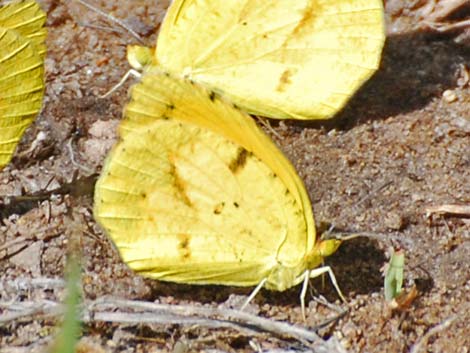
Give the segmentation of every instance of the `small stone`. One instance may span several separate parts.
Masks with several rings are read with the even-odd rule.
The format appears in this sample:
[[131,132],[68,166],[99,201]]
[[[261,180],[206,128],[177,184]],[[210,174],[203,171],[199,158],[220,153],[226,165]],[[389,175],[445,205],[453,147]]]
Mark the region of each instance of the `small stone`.
[[393,212],[389,212],[384,218],[384,225],[389,229],[394,230],[398,230],[402,229],[404,225],[404,221],[402,216],[400,214]]
[[29,245],[23,250],[11,257],[9,260],[17,266],[29,271],[34,277],[41,276],[41,256],[43,243],[40,240]]
[[172,353],[186,353],[189,351],[189,347],[188,344],[182,341],[177,341],[174,346],[173,349]]
[[457,96],[455,92],[456,91],[450,90],[445,90],[442,95],[442,96],[446,102],[451,103],[457,100]]

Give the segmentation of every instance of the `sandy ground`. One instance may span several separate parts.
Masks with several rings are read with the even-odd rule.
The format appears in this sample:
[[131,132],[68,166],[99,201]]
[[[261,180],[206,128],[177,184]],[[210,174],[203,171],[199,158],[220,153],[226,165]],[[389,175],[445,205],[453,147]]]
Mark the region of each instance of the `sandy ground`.
[[[336,254],[328,259],[347,298],[349,310],[345,316],[317,331],[324,340],[335,338],[337,345],[334,351],[361,352],[470,352],[470,215],[427,215],[429,208],[449,204],[470,207],[470,97],[469,80],[470,56],[468,35],[462,30],[438,33],[417,27],[417,23],[433,18],[437,10],[424,1],[387,1],[388,37],[380,70],[335,119],[323,123],[273,122],[275,141],[293,162],[304,180],[312,200],[317,224],[328,222],[342,230],[373,233],[378,239],[355,239],[344,244]],[[137,42],[129,33],[78,3],[43,0],[41,4],[48,14],[47,85],[43,111],[24,137],[12,164],[0,172],[0,195],[18,197],[2,198],[0,242],[0,317],[33,307],[30,313],[17,318],[0,321],[0,352],[39,352],[52,341],[57,319],[44,303],[56,303],[64,298],[61,282],[53,280],[63,278],[66,255],[72,244],[79,244],[82,254],[84,296],[87,302],[110,297],[211,308],[228,306],[251,290],[213,286],[200,287],[160,283],[144,279],[134,274],[121,262],[115,248],[92,219],[93,174],[99,172],[105,155],[116,139],[115,130],[126,102],[129,83],[108,99],[97,98],[116,83],[129,68],[125,56],[126,45]],[[257,346],[262,350],[320,351],[323,343],[314,345],[266,332],[251,333],[235,328],[216,328],[199,325],[109,323],[93,319],[83,326],[82,352],[184,352],[186,346],[190,351],[253,352]],[[122,1],[92,3],[108,14],[124,21],[139,34],[147,45],[153,45],[167,3],[148,0]],[[386,262],[389,246],[401,247],[406,253],[406,288],[416,284],[418,296],[404,311],[391,313],[384,301],[381,269]],[[262,291],[251,305],[250,311],[264,317],[302,326],[298,297],[299,287],[282,293]],[[334,308],[319,303],[309,296],[308,327],[312,328],[337,314]],[[317,296],[322,295],[337,306],[344,308],[328,282],[314,281]],[[455,23],[469,14],[465,8],[444,16],[445,21]]]

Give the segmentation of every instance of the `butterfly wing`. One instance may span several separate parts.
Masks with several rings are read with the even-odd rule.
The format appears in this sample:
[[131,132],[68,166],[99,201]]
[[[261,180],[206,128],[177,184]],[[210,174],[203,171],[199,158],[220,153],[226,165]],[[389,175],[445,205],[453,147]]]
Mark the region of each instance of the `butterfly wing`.
[[[28,1],[20,3],[13,3],[0,8],[0,168],[8,163],[24,131],[31,123],[41,109],[44,90],[44,55],[45,49],[44,45],[45,29],[41,28],[44,23],[45,16],[35,2]],[[37,16],[39,11],[43,16]]]
[[13,30],[21,36],[26,38],[33,43],[36,51],[43,59],[46,52],[45,40],[48,32],[44,26],[46,21],[46,15],[34,0],[27,0],[25,1],[17,2],[6,5],[0,8],[0,27],[7,28]]
[[[315,228],[311,204],[303,183],[292,164],[279,150],[269,137],[261,131],[251,118],[230,104],[221,99],[211,91],[183,80],[178,80],[162,73],[158,67],[153,67],[154,72],[150,69],[143,79],[144,84],[133,86],[133,96],[137,97],[126,108],[126,119],[121,126],[121,135],[125,136],[128,131],[132,131],[146,125],[155,119],[164,117],[169,115],[181,121],[192,122],[223,136],[241,146],[261,160],[278,176],[293,196],[296,202],[301,208],[307,228],[305,243],[308,251],[313,248],[315,241]],[[176,97],[184,97],[184,101],[178,99],[178,104],[181,109],[174,109]]]
[[350,97],[372,74],[378,67],[384,39],[383,5],[381,0],[243,0],[210,1],[206,0],[175,0],[169,8],[157,41],[156,58],[157,63],[172,72],[186,75],[195,81],[204,83],[229,97],[236,104],[251,113],[276,118],[315,119],[328,118],[341,109]]
[[[249,117],[199,86],[158,73],[146,73],[141,83],[132,88],[132,100],[125,110],[126,117],[121,126],[121,140],[109,156],[95,190],[95,216],[116,244],[124,260],[132,269],[154,278],[178,282],[204,284],[219,284],[245,286],[256,285],[277,267],[294,268],[303,262],[308,245],[314,241],[313,217],[306,210],[308,197],[293,167],[271,141],[257,127]],[[291,287],[292,277],[281,278],[274,286],[278,288]],[[285,183],[293,174],[298,178]]]

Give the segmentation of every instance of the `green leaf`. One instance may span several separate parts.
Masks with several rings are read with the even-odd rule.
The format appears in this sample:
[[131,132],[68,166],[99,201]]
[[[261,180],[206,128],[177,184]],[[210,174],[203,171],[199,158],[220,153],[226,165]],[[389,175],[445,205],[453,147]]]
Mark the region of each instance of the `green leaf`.
[[390,259],[384,280],[384,289],[385,297],[386,301],[390,302],[399,295],[402,290],[403,281],[404,275],[403,276],[404,271],[405,255],[404,251],[400,249],[396,251],[393,250],[392,255]]

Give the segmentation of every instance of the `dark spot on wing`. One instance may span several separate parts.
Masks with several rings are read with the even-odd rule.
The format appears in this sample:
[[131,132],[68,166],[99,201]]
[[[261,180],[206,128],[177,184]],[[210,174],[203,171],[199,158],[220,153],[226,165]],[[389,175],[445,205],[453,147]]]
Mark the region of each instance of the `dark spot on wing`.
[[278,92],[282,92],[285,91],[286,87],[292,83],[291,78],[291,77],[293,73],[291,70],[287,69],[281,74],[276,89]]
[[318,1],[309,1],[308,5],[304,9],[302,14],[302,18],[298,21],[297,25],[293,28],[292,32],[287,36],[282,46],[287,48],[291,39],[293,38],[297,38],[302,35],[303,30],[309,31],[313,28],[312,24],[315,20],[315,14],[319,14],[322,13],[321,6]]
[[180,198],[187,206],[192,207],[192,204],[186,192],[186,188],[187,186],[185,182],[177,175],[179,174],[175,174],[174,183],[174,185],[179,194]]
[[213,91],[211,91],[209,95],[209,98],[213,103],[216,97],[216,93]]
[[233,204],[237,209],[239,206],[240,205],[236,202],[233,202]]
[[242,232],[242,234],[247,235],[249,237],[253,237],[253,234],[251,230],[249,229],[243,229]]
[[226,203],[222,202],[218,204],[214,207],[213,213],[217,215],[222,213],[222,212],[224,208],[225,204]]
[[241,147],[237,150],[237,154],[235,158],[228,164],[230,170],[235,174],[242,170],[246,164],[247,158],[248,156],[249,158],[249,152],[245,149]]
[[157,224],[156,220],[153,214],[151,212],[148,216],[148,220],[150,223]]
[[310,1],[310,3],[304,10],[302,19],[299,21],[297,25],[292,32],[291,31],[290,37],[294,37],[305,27],[310,23],[314,21],[315,16],[314,15],[315,13],[318,14],[322,13],[320,6],[318,1]]
[[189,246],[189,235],[185,234],[179,234],[178,236],[180,241],[179,246],[180,249],[187,249]]
[[190,247],[190,236],[191,235],[182,233],[177,235],[179,240],[178,249],[182,258],[184,259],[188,259],[191,255]]
[[173,177],[173,185],[177,193],[178,198],[185,204],[190,207],[192,207],[192,204],[186,192],[187,188],[187,184],[186,183],[177,172],[174,161],[175,157],[174,156],[170,156],[169,160],[170,164],[170,173]]

